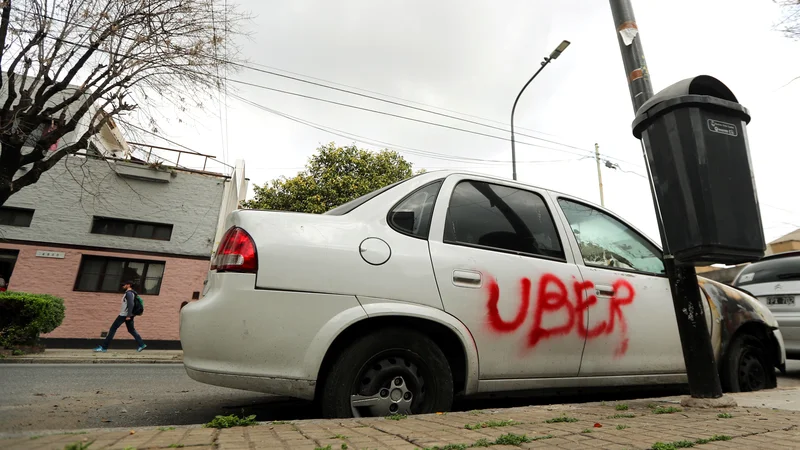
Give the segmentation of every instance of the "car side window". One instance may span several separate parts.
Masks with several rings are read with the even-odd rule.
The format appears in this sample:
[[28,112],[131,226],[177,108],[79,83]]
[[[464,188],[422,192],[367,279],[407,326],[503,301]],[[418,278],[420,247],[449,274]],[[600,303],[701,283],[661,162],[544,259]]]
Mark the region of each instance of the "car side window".
[[454,244],[507,251],[516,253],[542,256],[564,260],[564,252],[551,214],[543,198],[539,195],[530,191],[477,181],[462,181],[456,185],[451,197],[445,223],[444,242]]
[[638,233],[622,222],[612,216],[592,207],[565,199],[559,199],[558,202],[566,217],[579,245],[584,263],[591,266],[610,267],[655,274],[664,274],[664,269],[661,251]]
[[430,228],[436,198],[442,185],[441,180],[422,187],[402,200],[390,211],[388,219],[390,226],[399,232],[416,237],[427,239]]

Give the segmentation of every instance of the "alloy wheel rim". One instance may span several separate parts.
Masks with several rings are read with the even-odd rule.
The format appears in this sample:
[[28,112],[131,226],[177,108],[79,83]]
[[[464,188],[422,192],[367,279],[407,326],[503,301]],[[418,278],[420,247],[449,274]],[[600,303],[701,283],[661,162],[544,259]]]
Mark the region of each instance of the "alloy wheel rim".
[[380,417],[394,414],[409,415],[419,410],[426,400],[426,389],[424,371],[407,356],[391,355],[389,356],[376,356],[363,367],[355,381],[355,385],[350,400],[351,411],[354,417]]

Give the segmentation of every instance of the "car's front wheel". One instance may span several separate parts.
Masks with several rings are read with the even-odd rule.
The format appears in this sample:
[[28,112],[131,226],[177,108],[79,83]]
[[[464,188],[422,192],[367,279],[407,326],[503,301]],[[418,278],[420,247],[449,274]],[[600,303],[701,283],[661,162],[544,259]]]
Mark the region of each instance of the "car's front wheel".
[[451,407],[453,398],[453,378],[450,366],[441,349],[428,337],[416,331],[398,328],[392,328],[374,332],[355,341],[340,354],[326,378],[319,397],[323,416],[329,418],[380,416],[396,414],[421,414],[446,411]]
[[770,363],[767,350],[763,342],[751,334],[742,334],[734,338],[731,343],[724,362],[721,379],[724,389],[729,392],[746,392],[762,390],[776,387],[777,381],[774,367]]

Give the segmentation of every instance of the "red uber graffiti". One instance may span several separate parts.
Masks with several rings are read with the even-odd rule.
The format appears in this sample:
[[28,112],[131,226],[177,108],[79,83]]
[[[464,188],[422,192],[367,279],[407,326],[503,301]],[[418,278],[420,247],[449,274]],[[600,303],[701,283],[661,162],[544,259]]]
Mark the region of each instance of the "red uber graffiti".
[[[576,300],[574,304],[570,301],[568,289],[564,282],[552,274],[543,274],[539,280],[536,299],[533,305],[533,323],[527,339],[527,347],[534,347],[544,340],[569,334],[575,327],[579,336],[588,339],[592,339],[613,334],[617,323],[619,323],[621,341],[614,353],[617,357],[624,355],[628,349],[627,325],[622,307],[634,302],[635,292],[633,287],[627,280],[619,279],[613,283],[613,293],[608,305],[608,319],[588,330],[583,320],[584,313],[597,303],[598,299],[593,293],[587,295],[587,291],[594,292],[595,285],[590,281],[572,283]],[[487,317],[490,330],[501,333],[511,333],[520,328],[524,322],[531,305],[531,280],[525,277],[520,280],[520,301],[515,317],[510,321],[504,320],[500,315],[498,307],[500,292],[499,286],[494,278],[490,278],[488,284],[489,298],[487,304]],[[550,314],[565,310],[568,319],[562,324],[548,328],[541,325],[546,314]]]

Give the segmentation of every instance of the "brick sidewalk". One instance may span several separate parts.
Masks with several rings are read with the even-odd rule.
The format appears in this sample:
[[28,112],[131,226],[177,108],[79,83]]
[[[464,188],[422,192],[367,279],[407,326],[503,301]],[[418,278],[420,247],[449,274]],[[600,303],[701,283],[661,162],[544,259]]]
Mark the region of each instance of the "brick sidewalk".
[[760,408],[736,408],[723,410],[684,409],[673,412],[670,407],[680,409],[678,404],[655,400],[636,400],[627,402],[540,406],[416,416],[396,420],[384,419],[310,420],[287,423],[268,423],[250,427],[219,430],[191,427],[130,430],[94,430],[80,434],[58,434],[0,440],[0,448],[27,450],[66,449],[70,444],[91,443],[90,450],[105,449],[133,450],[179,448],[232,450],[255,449],[425,449],[438,447],[452,450],[490,445],[493,450],[525,448],[604,449],[650,449],[658,442],[666,444],[686,440],[703,449],[747,448],[752,449],[781,449],[800,448],[800,412]]

